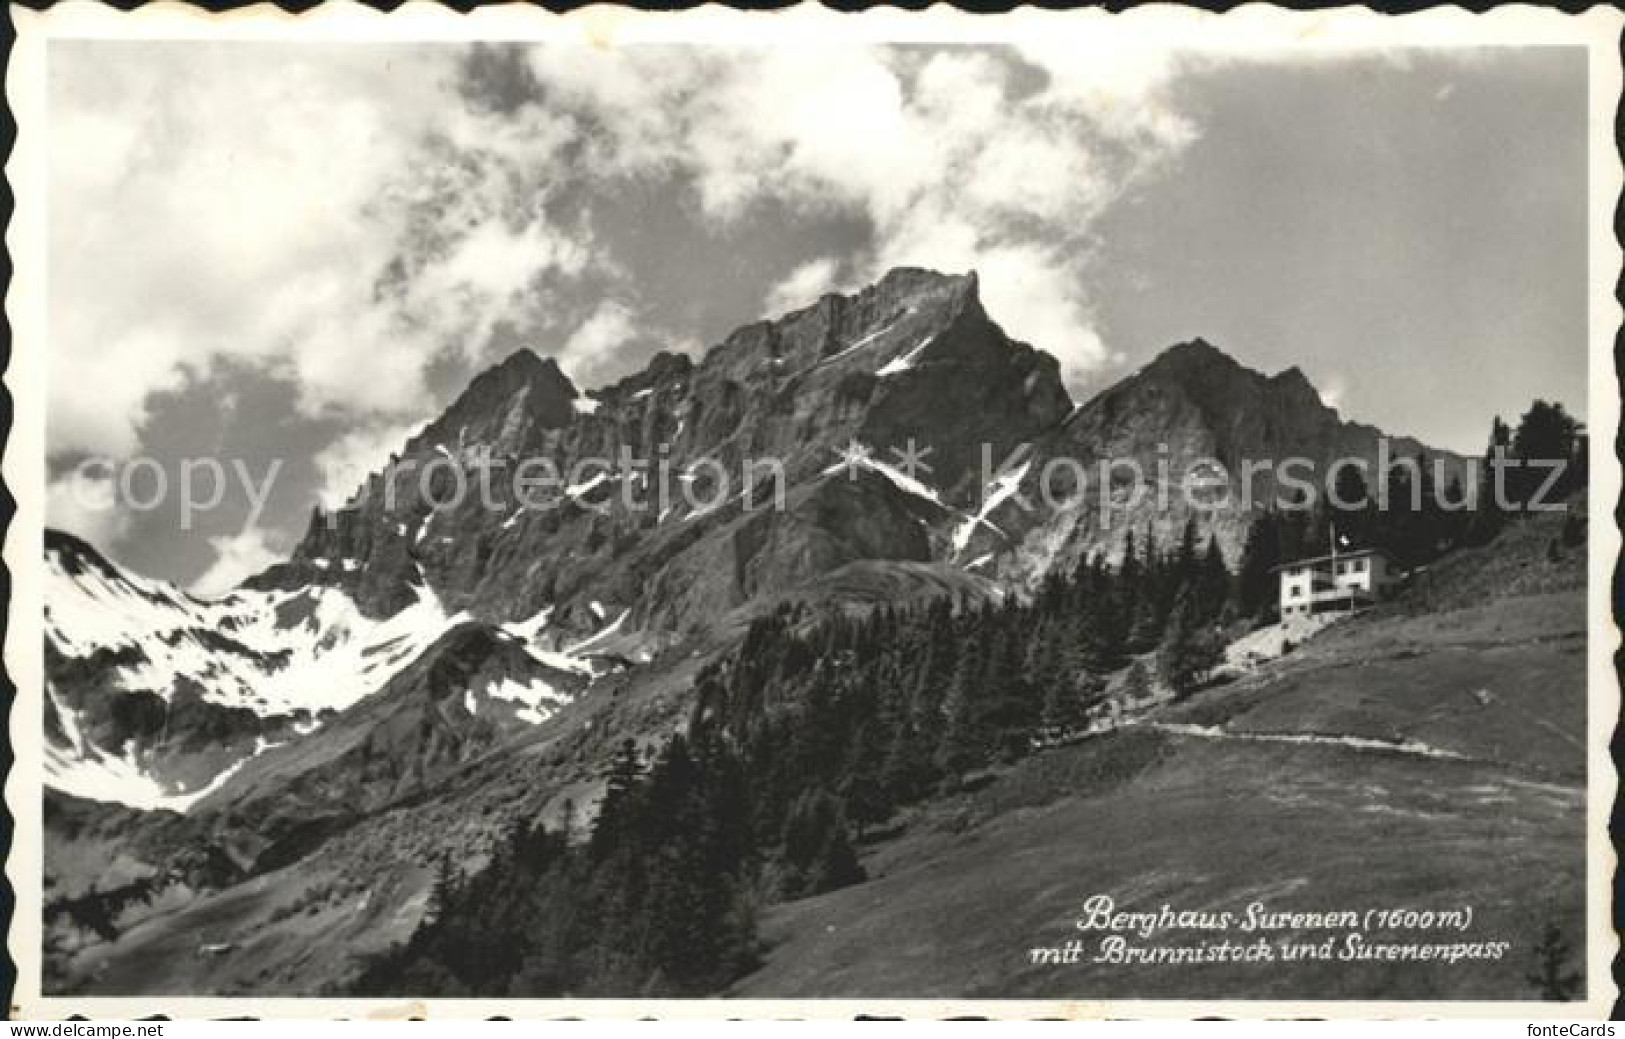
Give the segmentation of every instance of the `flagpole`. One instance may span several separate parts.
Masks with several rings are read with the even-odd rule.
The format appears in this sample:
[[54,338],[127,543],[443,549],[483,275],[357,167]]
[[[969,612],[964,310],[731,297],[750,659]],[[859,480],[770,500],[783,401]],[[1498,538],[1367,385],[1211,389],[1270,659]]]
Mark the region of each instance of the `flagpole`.
[[1338,586],[1337,559],[1337,537],[1334,519],[1329,522],[1330,573],[1332,581],[1332,602],[1335,602],[1335,597]]

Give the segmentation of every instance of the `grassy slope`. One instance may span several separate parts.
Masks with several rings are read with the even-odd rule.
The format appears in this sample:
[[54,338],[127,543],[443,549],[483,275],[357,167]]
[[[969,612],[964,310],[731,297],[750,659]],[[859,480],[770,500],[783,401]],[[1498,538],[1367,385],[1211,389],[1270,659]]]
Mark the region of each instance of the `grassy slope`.
[[[736,996],[935,997],[1530,998],[1531,949],[1551,921],[1577,946],[1583,933],[1585,658],[1582,559],[1545,560],[1550,525],[1531,525],[1492,550],[1462,556],[1437,569],[1404,602],[1333,628],[1262,672],[1172,707],[1155,720],[1216,727],[1234,733],[1344,735],[1417,742],[1462,756],[1465,761],[1341,746],[1208,738],[1140,728],[1037,755],[977,791],[915,814],[901,835],[874,846],[866,856],[871,882],[774,909],[767,918],[767,964],[734,988]],[[1073,923],[1084,899],[1098,891],[1130,909],[1241,909],[1255,899],[1289,910],[1475,907],[1471,939],[1514,942],[1504,961],[1469,964],[1312,963],[1162,967],[1101,965],[1033,966],[1027,951],[1080,936]]]

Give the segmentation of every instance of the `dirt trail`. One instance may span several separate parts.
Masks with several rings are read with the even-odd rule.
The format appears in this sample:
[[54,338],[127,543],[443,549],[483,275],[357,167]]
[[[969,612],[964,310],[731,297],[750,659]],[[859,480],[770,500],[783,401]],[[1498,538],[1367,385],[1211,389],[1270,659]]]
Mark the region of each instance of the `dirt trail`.
[[1168,733],[1210,739],[1338,746],[1358,750],[1406,754],[1429,758],[1465,761],[1472,760],[1463,755],[1412,740],[1394,741],[1349,735],[1302,733],[1231,732],[1218,727],[1179,723],[1157,722],[1129,722],[1124,727],[1137,725]]

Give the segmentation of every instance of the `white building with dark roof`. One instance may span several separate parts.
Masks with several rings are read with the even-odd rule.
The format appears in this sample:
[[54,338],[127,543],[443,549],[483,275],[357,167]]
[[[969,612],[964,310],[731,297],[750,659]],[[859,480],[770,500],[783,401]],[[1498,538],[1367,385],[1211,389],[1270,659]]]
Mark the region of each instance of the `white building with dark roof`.
[[1369,548],[1292,561],[1276,567],[1280,581],[1279,605],[1282,621],[1293,617],[1332,612],[1352,612],[1369,606],[1383,598],[1397,582],[1400,575],[1390,556],[1383,549]]

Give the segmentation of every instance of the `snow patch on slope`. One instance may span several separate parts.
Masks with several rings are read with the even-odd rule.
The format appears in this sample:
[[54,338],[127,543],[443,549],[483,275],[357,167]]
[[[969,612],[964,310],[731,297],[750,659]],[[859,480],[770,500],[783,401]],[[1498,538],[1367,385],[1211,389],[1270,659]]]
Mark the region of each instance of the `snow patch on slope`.
[[578,498],[588,493],[599,486],[611,477],[608,472],[601,471],[579,483],[567,486],[565,492],[568,496]]
[[942,509],[949,509],[936,490],[897,468],[876,458],[871,454],[842,459],[824,470],[824,475],[831,475],[854,466],[862,466],[885,477],[900,490],[924,500]]
[[620,630],[622,626],[629,616],[631,610],[627,609],[622,612],[614,621],[590,637],[567,648],[566,653],[570,655],[577,655],[583,650],[600,642]]
[[955,554],[963,552],[977,526],[984,525],[1002,536],[1002,532],[987,518],[1017,492],[1032,463],[1030,459],[1020,465],[999,474],[989,487],[985,489],[983,503],[975,516],[968,518],[956,528],[952,538]]
[[905,355],[895,358],[879,369],[876,374],[882,378],[894,376],[913,369],[916,361],[932,340],[929,336]]
[[259,738],[253,752],[219,772],[206,783],[192,790],[171,789],[150,776],[143,768],[128,744],[114,753],[98,748],[86,739],[78,724],[78,713],[63,703],[50,683],[46,683],[45,692],[69,741],[68,748],[46,741],[44,778],[45,784],[68,795],[106,803],[115,803],[142,810],[169,810],[182,813],[221,787],[253,758],[277,746]]
[[[122,651],[131,659],[107,671],[100,695],[117,696],[143,691],[169,702],[178,686],[194,682],[205,702],[247,710],[266,718],[307,712],[310,718],[297,726],[302,735],[319,727],[321,711],[343,709],[373,693],[467,615],[448,617],[436,595],[418,584],[414,603],[382,621],[366,617],[344,590],[319,585],[293,591],[239,589],[215,600],[198,599],[165,584],[78,560],[64,560],[58,551],[46,550],[45,636],[49,647],[67,660],[82,660],[102,651]],[[213,788],[181,791],[149,777],[127,747],[97,747],[86,738],[70,706],[53,692],[52,701],[69,746],[48,746],[46,783],[67,793],[144,808],[165,807],[183,811]],[[229,768],[210,781],[215,786],[229,778]]]
[[826,365],[855,352],[870,344],[891,329],[898,322],[894,320],[836,353],[825,358],[819,362],[819,366]]
[[553,606],[547,606],[531,617],[521,621],[511,621],[501,626],[502,630],[515,637],[528,642],[547,626],[553,612]]
[[541,724],[554,714],[558,708],[568,704],[572,698],[567,694],[559,692],[546,682],[538,679],[526,684],[509,677],[490,683],[483,694],[490,699],[519,704],[515,717],[532,724]]

